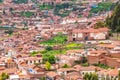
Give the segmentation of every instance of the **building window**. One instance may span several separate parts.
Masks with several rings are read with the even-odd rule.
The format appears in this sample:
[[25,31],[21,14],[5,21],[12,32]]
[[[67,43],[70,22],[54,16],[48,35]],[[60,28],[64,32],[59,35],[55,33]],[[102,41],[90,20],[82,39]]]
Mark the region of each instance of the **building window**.
[[87,35],[89,33],[84,33]]
[[85,35],[84,40],[88,40],[88,36],[86,36]]
[[84,75],[84,71],[82,74]]
[[75,37],[74,39],[73,37],[73,41],[76,41]]
[[32,63],[32,61],[29,62]]
[[41,63],[41,60],[39,60],[39,63]]
[[77,34],[73,34],[72,37],[75,38],[77,37]]
[[28,64],[28,61],[26,61],[26,64]]

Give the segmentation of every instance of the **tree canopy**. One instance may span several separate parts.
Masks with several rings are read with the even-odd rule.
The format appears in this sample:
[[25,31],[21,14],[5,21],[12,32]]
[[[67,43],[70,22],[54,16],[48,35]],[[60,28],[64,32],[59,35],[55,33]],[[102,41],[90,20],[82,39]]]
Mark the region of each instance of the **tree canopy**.
[[28,0],[13,0],[13,3],[19,4],[26,3],[24,4],[28,3]]
[[50,70],[51,68],[51,64],[48,62],[46,62],[46,67],[45,65],[46,69],[46,70]]
[[98,21],[95,26],[94,28],[96,29],[106,27],[107,26],[106,23],[99,21]]
[[52,54],[50,57],[49,55],[48,61],[49,63],[54,64],[55,64],[56,59]]
[[6,73],[2,73],[0,76],[0,80],[5,80],[9,78],[9,75]]
[[101,11],[107,11],[111,10],[113,3],[111,2],[100,2],[102,3],[98,3],[97,7],[92,7],[91,11],[89,12],[93,13],[97,13]]
[[46,50],[51,51],[49,50],[53,50],[54,49],[50,46],[48,46],[47,45]]
[[0,0],[0,3],[4,1],[2,0]]
[[110,27],[112,31],[120,31],[116,29],[119,29],[120,25],[120,2],[119,0],[116,4],[115,9],[114,7],[113,14],[112,15],[107,17],[106,22],[106,24]]
[[89,73],[91,74],[87,73],[86,73],[83,78],[85,79],[83,80],[98,80],[98,75],[94,73]]
[[69,68],[69,67],[66,63],[65,65],[64,63],[63,68]]

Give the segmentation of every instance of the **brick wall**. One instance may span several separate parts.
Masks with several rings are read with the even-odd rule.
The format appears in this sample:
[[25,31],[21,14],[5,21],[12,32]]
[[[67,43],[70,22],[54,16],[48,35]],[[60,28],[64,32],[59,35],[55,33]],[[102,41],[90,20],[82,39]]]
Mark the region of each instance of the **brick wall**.
[[113,53],[109,54],[113,57],[118,58],[120,58],[120,53],[115,53],[111,54]]
[[120,62],[118,61],[116,61],[118,60],[110,57],[105,57],[106,61],[106,65],[113,67],[118,68],[120,67]]
[[102,54],[98,56],[94,56],[88,55],[87,59],[88,57],[88,63],[91,64],[96,64],[100,62],[102,58],[103,60],[105,56],[105,54]]
[[99,63],[99,57],[98,56],[94,56],[88,55],[87,60],[88,58],[88,63],[91,64],[95,64]]
[[[112,54],[111,53],[112,57],[110,56],[101,55],[99,56],[94,56],[88,55],[87,59],[88,57],[88,63],[91,64],[96,64],[100,62],[101,64],[105,64],[112,67],[119,68],[120,68],[120,59],[119,61],[120,55],[120,54]],[[113,58],[113,55],[115,57],[119,57],[119,58]]]

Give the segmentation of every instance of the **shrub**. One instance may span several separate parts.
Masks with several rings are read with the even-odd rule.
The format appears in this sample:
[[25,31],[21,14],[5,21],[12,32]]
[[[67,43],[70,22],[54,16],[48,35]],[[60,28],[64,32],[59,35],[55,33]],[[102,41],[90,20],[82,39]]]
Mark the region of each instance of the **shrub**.
[[48,62],[46,62],[45,68],[47,69],[45,70],[50,70],[51,68],[51,64]]
[[67,64],[63,64],[65,65],[61,68],[69,68],[69,67]]
[[48,51],[50,51],[54,49],[50,46],[47,46],[46,49]]
[[52,55],[48,58],[48,62],[52,63],[50,64],[55,64],[56,58]]

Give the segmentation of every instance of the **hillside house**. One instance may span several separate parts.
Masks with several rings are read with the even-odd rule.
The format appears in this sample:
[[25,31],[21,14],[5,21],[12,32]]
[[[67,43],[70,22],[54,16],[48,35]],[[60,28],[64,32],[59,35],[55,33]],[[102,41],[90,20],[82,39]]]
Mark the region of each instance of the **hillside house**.
[[96,29],[90,28],[88,29],[78,29],[68,30],[68,41],[75,41],[88,40],[105,40],[109,38],[108,31],[110,30],[107,28],[102,28]]

